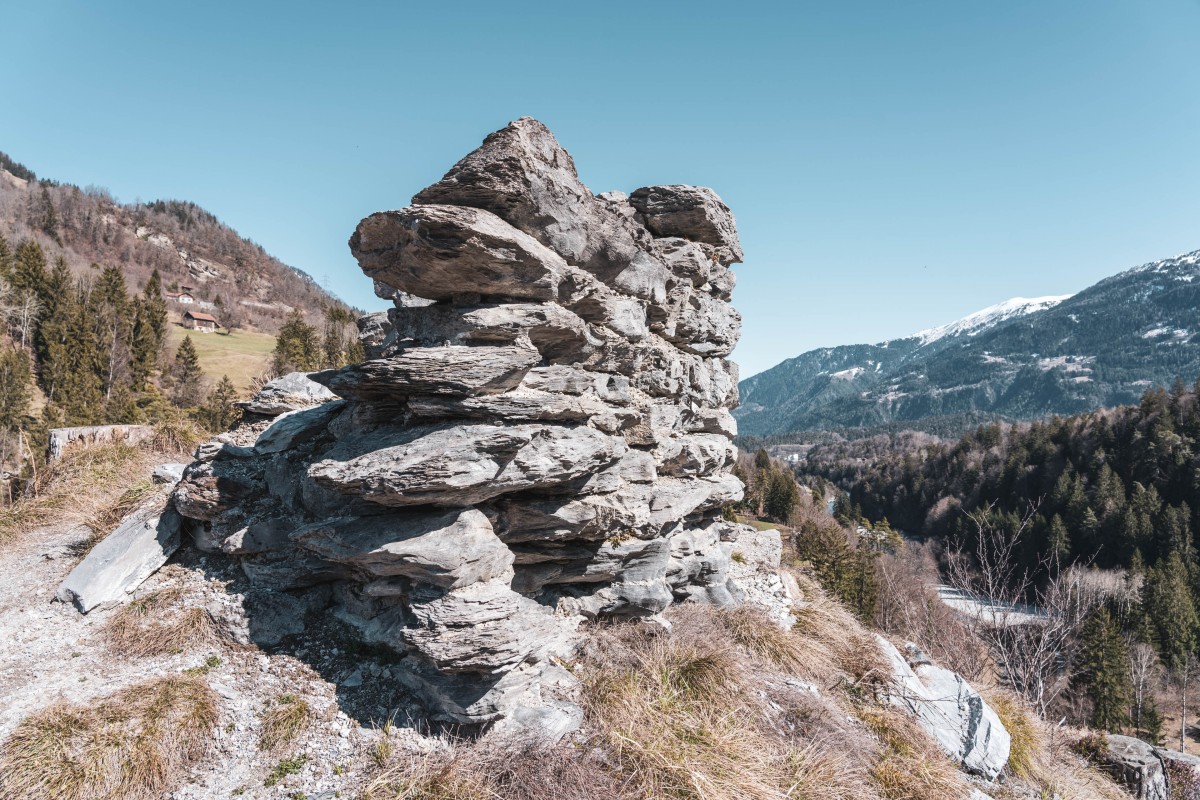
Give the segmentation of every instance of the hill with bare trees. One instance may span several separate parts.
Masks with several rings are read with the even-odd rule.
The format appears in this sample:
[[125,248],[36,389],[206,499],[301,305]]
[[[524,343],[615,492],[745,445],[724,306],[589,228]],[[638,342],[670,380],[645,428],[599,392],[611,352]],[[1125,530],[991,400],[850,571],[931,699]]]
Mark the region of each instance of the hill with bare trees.
[[195,203],[177,200],[157,200],[147,203],[121,204],[104,188],[78,186],[38,178],[34,172],[0,152],[0,232],[11,244],[32,239],[42,247],[51,263],[61,256],[76,276],[100,272],[93,265],[119,267],[128,285],[142,287],[156,269],[166,290],[179,291],[186,287],[195,298],[197,309],[217,316],[222,325],[276,333],[292,309],[299,308],[313,320],[320,319],[326,306],[346,307],[305,273],[274,258],[259,245],[242,236]]

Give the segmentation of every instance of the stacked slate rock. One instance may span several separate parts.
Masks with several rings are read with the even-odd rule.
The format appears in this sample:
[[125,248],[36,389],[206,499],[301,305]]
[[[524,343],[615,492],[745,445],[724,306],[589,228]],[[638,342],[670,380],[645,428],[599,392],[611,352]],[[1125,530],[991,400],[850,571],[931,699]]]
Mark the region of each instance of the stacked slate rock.
[[[735,279],[728,267],[743,257],[731,213],[712,190],[674,184],[595,196],[579,180],[571,157],[540,122],[524,117],[496,133],[404,208],[364,218],[350,241],[351,251],[393,308],[359,321],[367,362],[309,376],[340,399],[282,414],[252,442],[229,436],[204,445],[174,496],[200,547],[239,555],[250,579],[281,592],[332,583],[336,612],[368,638],[404,654],[406,681],[436,717],[470,725],[507,717],[553,727],[578,710],[549,702],[553,688],[570,682],[554,661],[571,653],[580,620],[615,616],[653,618],[674,602],[691,599],[726,605],[737,601],[727,577],[730,525],[720,519],[721,506],[741,498],[743,487],[733,475],[737,367],[727,359],[739,336],[740,316],[728,304]],[[262,414],[284,408],[266,402],[252,406]],[[305,394],[296,386],[272,396]]]

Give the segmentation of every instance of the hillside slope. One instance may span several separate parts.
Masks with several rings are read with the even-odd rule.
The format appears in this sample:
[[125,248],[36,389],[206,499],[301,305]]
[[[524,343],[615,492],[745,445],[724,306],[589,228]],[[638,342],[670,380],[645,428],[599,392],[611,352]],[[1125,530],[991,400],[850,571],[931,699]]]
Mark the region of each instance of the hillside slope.
[[130,286],[141,287],[154,269],[159,270],[165,287],[191,287],[202,310],[219,301],[218,316],[222,322],[244,327],[249,325],[274,334],[290,310],[297,307],[316,320],[326,305],[345,306],[299,269],[286,265],[194,203],[163,199],[146,204],[120,204],[104,190],[38,179],[33,172],[0,153],[0,234],[12,242],[32,238],[40,243],[51,261],[61,255],[76,274],[89,274],[91,263],[120,266]]
[[1200,255],[1199,251],[1126,270],[1068,298],[1014,299],[947,325],[876,345],[854,345],[810,351],[740,383],[742,407],[735,412],[742,435],[770,435],[802,430],[869,426],[963,414],[986,414],[1022,419],[1077,412],[1135,401],[1149,385],[1170,385],[1178,376],[1190,381],[1200,372],[1200,327],[1195,314],[1200,305]]

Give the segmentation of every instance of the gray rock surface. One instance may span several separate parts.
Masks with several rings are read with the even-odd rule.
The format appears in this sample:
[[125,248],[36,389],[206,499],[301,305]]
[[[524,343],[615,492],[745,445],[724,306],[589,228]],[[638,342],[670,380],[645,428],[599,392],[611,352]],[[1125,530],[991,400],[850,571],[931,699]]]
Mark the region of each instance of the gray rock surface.
[[249,413],[266,416],[274,416],[324,403],[337,398],[330,390],[323,386],[310,380],[306,373],[294,372],[271,380],[249,400],[238,404]]
[[1008,762],[1011,739],[999,718],[982,697],[958,674],[935,665],[913,646],[909,645],[907,657],[883,637],[877,636],[880,647],[891,664],[894,679],[888,691],[889,702],[911,713],[918,723],[961,768],[989,780],[994,780]]
[[1164,764],[1153,745],[1132,737],[1111,734],[1106,737],[1108,745],[1106,757],[1108,770],[1114,778],[1124,784],[1138,800],[1169,800],[1168,780]]
[[121,600],[163,565],[180,545],[180,517],[164,494],[157,494],[144,502],[122,520],[116,529],[94,546],[85,558],[72,570],[57,590],[57,600],[73,603],[80,612],[85,613],[100,605]]
[[247,404],[247,410],[278,418],[264,430],[260,421],[201,446],[173,495],[198,547],[236,557],[262,597],[267,630],[291,634],[277,610],[331,585],[335,613],[368,640],[404,656],[397,673],[435,718],[466,725],[496,723],[557,738],[580,722],[580,710],[564,700],[575,679],[554,663],[571,655],[582,619],[622,616],[651,619],[677,601],[730,605],[747,595],[730,576],[729,524],[720,519],[722,506],[741,497],[743,486],[732,474],[737,368],[724,358],[737,342],[741,317],[727,304],[733,281],[727,265],[742,258],[732,216],[712,191],[675,186],[595,197],[579,179],[570,156],[538,121],[523,118],[495,133],[405,208],[371,215],[358,226],[349,246],[392,309],[358,321],[367,361],[340,369],[278,379]]

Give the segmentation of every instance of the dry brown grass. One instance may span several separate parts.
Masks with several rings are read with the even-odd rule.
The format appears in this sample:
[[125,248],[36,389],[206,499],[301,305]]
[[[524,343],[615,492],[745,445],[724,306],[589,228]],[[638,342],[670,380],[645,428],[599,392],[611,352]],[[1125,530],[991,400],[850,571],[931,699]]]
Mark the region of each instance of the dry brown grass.
[[72,452],[42,470],[30,483],[26,494],[11,505],[0,508],[0,544],[32,529],[49,524],[85,524],[99,535],[106,535],[120,518],[117,513],[132,506],[137,492],[121,500],[126,493],[141,487],[153,466],[166,460],[190,460],[190,454],[199,440],[199,430],[189,422],[158,426],[152,438],[135,446],[120,443]]
[[145,450],[119,444],[94,449],[74,452],[44,470],[31,485],[29,495],[19,498],[15,503],[0,510],[0,542],[27,530],[52,522],[83,523],[121,494],[131,484],[130,475],[144,475],[151,465]]
[[[859,773],[838,752],[849,752],[817,736],[797,740],[777,710],[789,702],[771,703],[763,695],[764,677],[738,646],[775,668],[789,671],[802,665],[804,644],[755,611],[719,612],[700,606],[682,606],[669,614],[674,629],[670,635],[656,635],[635,626],[618,626],[598,633],[581,671],[584,679],[583,701],[596,746],[603,750],[632,797],[718,800],[805,797],[850,800],[871,797]],[[768,627],[758,632],[751,629],[756,619]]]
[[533,742],[504,741],[473,744],[462,742],[448,746],[444,751],[422,755],[406,753],[374,776],[362,792],[363,800],[544,800],[551,797],[555,800],[634,800],[608,772],[594,751],[567,745],[545,747]]
[[95,702],[77,705],[60,702],[24,720],[0,747],[0,795],[9,800],[153,800],[179,784],[191,766],[206,753],[218,715],[217,698],[204,681],[196,677],[178,675],[144,681]]
[[115,612],[102,628],[101,634],[106,645],[113,652],[127,657],[142,658],[180,653],[220,643],[218,627],[207,610],[200,607],[181,607],[182,590],[173,589],[154,593],[132,601]]
[[[573,670],[582,682],[581,697],[587,720],[578,738],[552,746],[496,740],[447,742],[444,750],[424,756],[381,750],[363,796],[367,800],[469,800],[496,798],[519,800],[606,798],[616,800],[957,800],[970,795],[967,780],[916,723],[897,709],[880,705],[875,696],[890,674],[874,637],[852,615],[809,582],[796,629],[787,632],[755,609],[722,610],[687,604],[670,609],[671,634],[639,623],[596,626]],[[1044,737],[1021,727],[1025,719],[1012,712],[1014,751],[1019,764],[1026,746],[1040,748],[1030,758],[1035,776],[1042,760],[1065,775],[1054,784],[1068,800],[1117,798],[1113,784],[1079,766],[1062,767],[1064,755],[1042,745]],[[820,697],[802,690],[790,676],[802,677],[821,686]],[[1091,795],[1078,793],[1091,782],[1097,787]]]
[[192,420],[178,420],[158,424],[155,428],[154,434],[148,442],[148,447],[163,453],[191,454],[201,442],[209,438],[208,434]]
[[790,674],[799,674],[807,669],[808,660],[803,641],[797,636],[779,626],[761,609],[748,605],[743,605],[733,609],[718,611],[718,618],[735,642],[768,664]]
[[311,722],[313,714],[307,702],[293,694],[288,693],[279,696],[275,701],[262,715],[262,726],[259,736],[259,749],[266,751],[275,750],[291,744]]
[[1054,726],[1038,718],[1021,699],[1009,692],[995,688],[984,691],[986,701],[994,710],[1011,737],[1010,757],[1007,769],[1010,774],[1046,797],[1058,796],[1066,800],[1128,800],[1128,796],[1102,772],[1091,768],[1074,751],[1073,744],[1079,740],[1078,731]]
[[813,580],[801,572],[794,574],[808,602],[804,606],[793,611],[797,619],[792,632],[802,640],[807,662],[801,675],[828,688],[848,683],[854,693],[873,692],[883,682],[890,678],[890,668],[873,635],[865,629],[852,613],[835,600],[825,595]]
[[858,709],[858,716],[882,744],[882,753],[872,769],[872,776],[883,797],[889,800],[960,800],[970,795],[970,787],[963,775],[911,717],[891,708],[873,706]]

